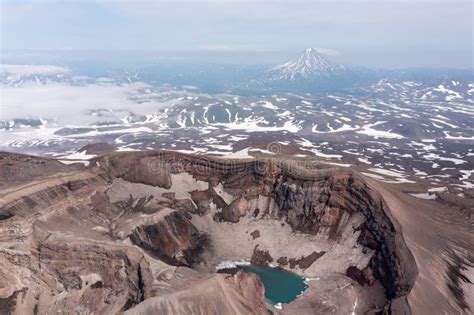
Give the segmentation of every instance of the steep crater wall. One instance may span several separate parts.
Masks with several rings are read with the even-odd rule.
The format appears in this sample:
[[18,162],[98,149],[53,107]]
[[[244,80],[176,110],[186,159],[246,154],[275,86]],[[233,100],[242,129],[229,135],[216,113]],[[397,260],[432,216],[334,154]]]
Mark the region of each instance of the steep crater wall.
[[[417,272],[416,264],[412,255],[405,244],[400,226],[392,216],[381,195],[369,187],[361,176],[353,172],[339,169],[309,169],[301,166],[298,162],[266,158],[242,161],[217,159],[206,157],[193,156],[172,152],[161,152],[122,153],[109,155],[96,160],[96,164],[109,175],[121,178],[133,183],[139,183],[169,189],[174,185],[170,179],[172,174],[191,174],[194,180],[210,183],[207,190],[189,190],[190,200],[188,210],[200,216],[211,215],[214,222],[228,222],[236,224],[240,221],[250,218],[283,221],[290,225],[293,231],[315,237],[315,241],[324,239],[333,245],[350,237],[350,227],[362,251],[371,253],[369,263],[365,266],[350,266],[342,272],[362,285],[370,284],[377,280],[382,283],[387,299],[394,299],[406,296],[410,291],[416,278]],[[317,251],[306,253],[311,258],[300,257],[303,266],[323,258],[327,251]],[[286,267],[286,257],[277,257],[281,266]],[[171,198],[170,205],[183,202]],[[293,258],[292,266],[298,266],[297,259]],[[211,245],[218,242],[211,237]],[[274,259],[263,259],[268,263]]]

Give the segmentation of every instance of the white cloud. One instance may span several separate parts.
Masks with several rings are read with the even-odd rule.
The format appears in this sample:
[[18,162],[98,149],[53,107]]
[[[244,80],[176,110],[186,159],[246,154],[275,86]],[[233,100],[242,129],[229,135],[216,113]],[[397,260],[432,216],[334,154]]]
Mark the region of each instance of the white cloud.
[[[146,92],[150,86],[144,83],[136,83],[119,85],[104,83],[76,86],[56,82],[42,85],[38,85],[34,82],[28,82],[19,87],[2,86],[0,116],[2,120],[6,120],[29,117],[34,118],[42,118],[55,121],[60,125],[84,125],[93,124],[108,117],[114,120],[122,118],[130,112],[137,114],[155,113],[166,104],[157,100],[157,94],[152,91]],[[92,111],[102,110],[102,117],[91,115]],[[140,96],[136,92],[140,90]]]
[[5,73],[9,75],[46,75],[65,74],[70,72],[69,69],[63,67],[52,65],[18,65],[4,64],[0,64],[0,74]]

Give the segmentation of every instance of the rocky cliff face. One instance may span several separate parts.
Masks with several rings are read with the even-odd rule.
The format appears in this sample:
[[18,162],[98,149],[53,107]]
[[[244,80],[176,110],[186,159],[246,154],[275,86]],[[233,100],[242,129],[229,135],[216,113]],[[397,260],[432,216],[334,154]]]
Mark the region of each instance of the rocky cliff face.
[[[365,292],[379,288],[377,302],[370,300],[356,305],[359,312],[379,309],[394,299],[407,296],[416,278],[416,264],[403,239],[401,229],[381,196],[367,185],[362,177],[350,171],[335,169],[309,169],[296,160],[263,159],[245,160],[225,160],[167,152],[150,152],[115,153],[94,159],[88,169],[58,167],[57,174],[51,168],[54,163],[46,162],[48,176],[39,176],[25,184],[10,173],[11,186],[1,192],[0,207],[0,262],[5,281],[0,281],[0,308],[11,313],[54,313],[66,309],[76,312],[115,313],[127,310],[131,313],[170,312],[181,313],[194,307],[210,313],[267,313],[263,300],[263,287],[256,277],[245,273],[229,276],[214,274],[216,264],[223,260],[250,260],[258,264],[274,263],[309,277],[334,274],[343,282]],[[297,307],[313,313],[323,309],[311,309],[311,303],[300,303]],[[14,156],[8,159],[9,163],[16,159],[37,162],[35,157]],[[345,301],[348,305],[367,295],[353,294],[354,301]],[[330,280],[321,280],[316,285],[324,287]]]
[[388,298],[400,297],[409,293],[417,274],[415,262],[403,239],[400,226],[392,217],[388,208],[379,194],[368,187],[361,177],[351,172],[337,172],[324,175],[317,180],[304,180],[290,176],[283,176],[276,181],[274,187],[274,197],[279,209],[279,216],[285,216],[288,222],[293,228],[307,233],[316,234],[322,229],[327,229],[331,238],[338,239],[341,234],[341,227],[345,219],[356,213],[361,213],[365,219],[357,229],[362,231],[357,243],[376,251],[369,266],[379,280],[383,282]]
[[131,241],[142,248],[155,257],[171,265],[191,267],[200,261],[200,256],[207,244],[207,238],[205,234],[198,231],[192,224],[187,216],[182,212],[173,212],[165,217],[158,223],[150,225],[141,225],[136,227],[129,236]]

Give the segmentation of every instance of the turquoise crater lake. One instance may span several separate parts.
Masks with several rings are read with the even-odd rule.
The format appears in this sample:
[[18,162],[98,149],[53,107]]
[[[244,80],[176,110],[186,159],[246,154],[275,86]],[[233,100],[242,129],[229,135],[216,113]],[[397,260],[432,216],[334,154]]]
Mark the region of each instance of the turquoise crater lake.
[[304,278],[294,273],[279,269],[252,265],[239,265],[234,268],[228,268],[219,270],[219,272],[232,273],[242,270],[258,275],[265,288],[265,297],[267,302],[274,305],[280,303],[289,303],[294,300],[308,287],[304,281]]

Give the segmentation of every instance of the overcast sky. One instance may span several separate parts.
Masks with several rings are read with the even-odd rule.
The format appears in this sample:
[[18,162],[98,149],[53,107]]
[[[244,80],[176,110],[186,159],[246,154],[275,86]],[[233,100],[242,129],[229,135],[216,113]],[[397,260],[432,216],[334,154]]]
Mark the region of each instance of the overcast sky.
[[195,1],[181,2],[149,1],[63,0],[1,0],[1,37],[2,53],[12,50],[135,50],[156,51],[157,55],[172,56],[174,51],[180,51],[180,55],[190,59],[205,56],[226,62],[275,62],[292,56],[307,47],[326,49],[343,63],[382,67],[405,67],[420,66],[443,67],[473,67],[473,1],[446,0],[442,1],[290,1]]

